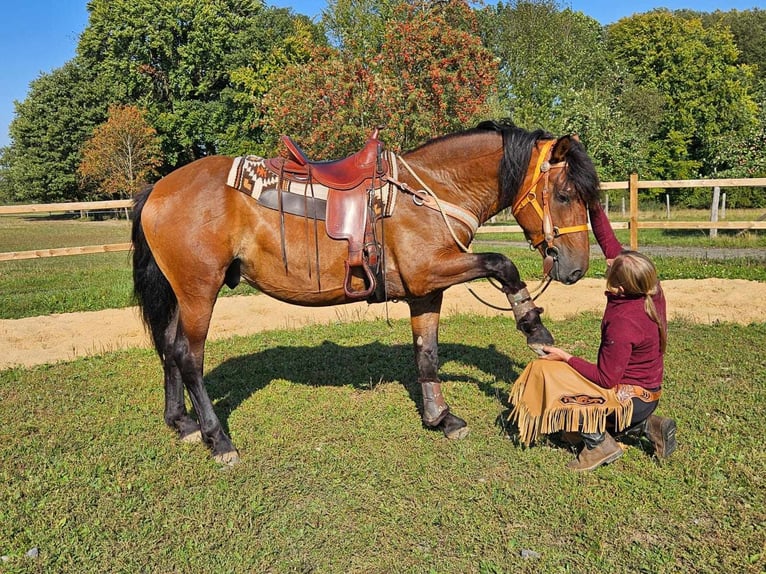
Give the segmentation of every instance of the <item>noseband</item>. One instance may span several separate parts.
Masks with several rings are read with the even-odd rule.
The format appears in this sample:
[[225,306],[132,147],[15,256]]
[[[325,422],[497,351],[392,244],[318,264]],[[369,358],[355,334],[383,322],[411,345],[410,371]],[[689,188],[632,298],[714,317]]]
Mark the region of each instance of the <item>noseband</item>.
[[[529,233],[529,239],[532,249],[539,249],[543,244],[545,259],[544,266],[545,276],[549,274],[558,255],[558,250],[555,245],[555,239],[565,234],[588,231],[588,223],[565,227],[554,226],[550,211],[550,175],[553,170],[566,169],[568,163],[564,161],[551,164],[550,160],[553,148],[557,140],[549,140],[544,143],[535,167],[534,178],[527,191],[519,197],[511,210],[514,217],[530,204],[541,220],[542,225],[541,232]],[[542,185],[542,189],[538,197],[538,190]]]

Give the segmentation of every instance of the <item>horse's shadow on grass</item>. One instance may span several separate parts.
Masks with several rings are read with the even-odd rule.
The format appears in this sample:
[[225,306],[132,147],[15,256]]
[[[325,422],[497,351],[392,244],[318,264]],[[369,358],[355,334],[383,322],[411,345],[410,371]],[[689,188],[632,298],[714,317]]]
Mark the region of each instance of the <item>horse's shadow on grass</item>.
[[[205,375],[207,389],[221,423],[228,433],[228,418],[245,400],[274,381],[281,379],[303,385],[336,387],[349,386],[360,391],[371,390],[380,382],[398,381],[404,386],[414,404],[422,412],[422,395],[414,363],[414,353],[411,345],[386,345],[376,342],[362,345],[346,346],[328,341],[315,346],[280,346],[226,360]],[[479,347],[461,344],[443,343],[438,347],[441,365],[454,361],[477,368],[482,371],[510,381],[515,380],[524,365],[514,361],[496,349],[494,345]],[[508,405],[507,391],[465,375],[439,373],[443,382],[474,382],[479,390],[488,396],[499,399],[502,405]]]

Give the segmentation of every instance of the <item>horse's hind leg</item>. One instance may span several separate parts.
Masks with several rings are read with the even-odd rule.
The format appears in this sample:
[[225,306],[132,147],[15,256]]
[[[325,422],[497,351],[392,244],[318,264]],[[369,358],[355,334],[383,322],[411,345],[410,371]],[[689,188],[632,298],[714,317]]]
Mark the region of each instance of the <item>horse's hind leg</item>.
[[203,442],[210,448],[215,459],[219,463],[232,465],[240,461],[238,452],[225,432],[214,410],[203,380],[204,356],[205,342],[212,312],[213,302],[198,305],[193,310],[189,307],[189,315],[196,318],[186,326],[183,320],[183,314],[179,316],[172,354],[180,376],[188,392],[197,417]]
[[[208,296],[193,296],[180,292],[170,320],[162,335],[160,354],[163,363],[165,399],[164,419],[167,425],[175,430],[183,441],[194,442],[201,440],[210,448],[215,459],[223,464],[235,464],[239,459],[237,452],[215,413],[203,381],[204,353],[206,339],[217,291],[211,288]],[[184,390],[188,391],[198,422],[187,412]]]
[[199,424],[188,414],[184,398],[184,385],[180,370],[177,365],[175,359],[174,346],[177,333],[178,317],[178,309],[177,307],[170,322],[164,333],[163,369],[164,373],[165,406],[164,419],[167,425],[176,431],[183,442],[198,442],[202,440]]
[[468,433],[468,427],[464,420],[451,413],[441,391],[441,383],[438,377],[438,334],[440,311],[444,292],[439,291],[423,298],[409,300],[414,349],[419,382],[421,386],[423,402],[422,420],[426,426],[441,429],[448,438],[457,439],[465,437]]

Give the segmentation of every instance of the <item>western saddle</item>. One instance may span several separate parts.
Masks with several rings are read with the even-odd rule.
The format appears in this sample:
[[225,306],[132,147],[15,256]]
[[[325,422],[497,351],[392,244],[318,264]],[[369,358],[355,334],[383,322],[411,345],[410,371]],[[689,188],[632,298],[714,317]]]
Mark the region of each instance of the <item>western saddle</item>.
[[[268,168],[282,178],[309,186],[313,184],[320,185],[327,188],[326,230],[330,238],[348,240],[348,257],[345,263],[344,291],[347,297],[354,299],[368,298],[377,288],[376,273],[372,270],[378,266],[379,246],[375,238],[374,188],[382,186],[389,167],[383,152],[383,144],[378,138],[379,131],[376,127],[361,150],[343,159],[330,161],[311,161],[295,142],[287,136],[280,138],[288,150],[288,157],[279,157],[266,160]],[[366,287],[361,290],[353,290],[351,282],[353,269],[360,269],[365,279]]]

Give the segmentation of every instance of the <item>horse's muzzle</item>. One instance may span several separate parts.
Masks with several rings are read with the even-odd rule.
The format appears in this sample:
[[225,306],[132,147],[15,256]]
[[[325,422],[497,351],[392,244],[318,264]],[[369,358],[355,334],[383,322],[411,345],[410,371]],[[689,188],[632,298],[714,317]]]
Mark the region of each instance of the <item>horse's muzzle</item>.
[[572,269],[566,269],[562,263],[562,259],[560,255],[559,250],[555,247],[547,247],[545,250],[544,268],[545,274],[549,276],[554,280],[561,282],[562,284],[569,285],[573,284],[580,280],[584,275],[586,270],[579,267]]
[[573,284],[580,280],[584,275],[584,271],[581,269],[575,269],[569,273],[566,277],[561,280],[561,282],[567,285]]

